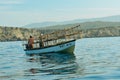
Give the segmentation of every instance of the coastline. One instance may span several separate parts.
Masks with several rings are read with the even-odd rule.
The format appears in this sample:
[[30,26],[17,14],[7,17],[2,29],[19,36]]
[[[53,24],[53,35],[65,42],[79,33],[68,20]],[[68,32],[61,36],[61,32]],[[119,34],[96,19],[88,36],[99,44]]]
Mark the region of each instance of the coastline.
[[[54,31],[54,29],[50,30],[52,29],[46,28],[46,30],[44,29],[39,29],[41,28],[37,29],[36,28],[34,29],[23,28],[13,27],[4,27],[0,26],[0,42],[11,41],[20,41],[27,40],[31,34],[33,35],[36,40],[39,36],[41,31],[43,33]],[[87,38],[102,37],[115,37],[120,36],[120,26],[115,26],[117,27],[108,27],[100,28],[86,29],[82,29],[83,38]],[[57,30],[56,28],[55,30]]]

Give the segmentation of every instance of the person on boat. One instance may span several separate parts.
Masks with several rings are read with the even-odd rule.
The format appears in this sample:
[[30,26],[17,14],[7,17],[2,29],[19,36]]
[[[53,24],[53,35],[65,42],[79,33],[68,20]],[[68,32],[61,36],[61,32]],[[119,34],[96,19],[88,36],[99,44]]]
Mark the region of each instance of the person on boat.
[[34,39],[31,35],[28,41],[28,45],[29,49],[31,49],[35,46],[33,46],[34,42]]
[[44,48],[44,44],[42,40],[42,35],[44,34],[40,34],[39,39],[39,44],[40,48]]

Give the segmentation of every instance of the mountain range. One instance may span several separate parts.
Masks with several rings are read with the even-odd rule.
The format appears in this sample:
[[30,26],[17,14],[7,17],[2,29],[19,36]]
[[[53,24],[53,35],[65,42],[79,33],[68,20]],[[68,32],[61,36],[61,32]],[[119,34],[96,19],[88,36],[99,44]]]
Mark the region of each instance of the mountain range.
[[95,21],[100,22],[98,21],[103,22],[120,22],[120,15],[116,15],[114,16],[110,16],[98,18],[82,19],[79,19],[66,21],[60,22],[44,22],[36,23],[28,24],[24,26],[21,27],[30,28],[38,28],[50,26],[62,25],[71,24],[79,23],[90,22],[97,22]]

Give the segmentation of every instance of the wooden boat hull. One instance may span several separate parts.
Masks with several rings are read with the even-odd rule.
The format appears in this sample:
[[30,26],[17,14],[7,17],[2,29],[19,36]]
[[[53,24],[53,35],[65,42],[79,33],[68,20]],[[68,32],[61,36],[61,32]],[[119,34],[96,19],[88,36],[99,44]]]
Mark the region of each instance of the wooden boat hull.
[[74,40],[60,44],[48,47],[43,48],[39,48],[27,50],[25,50],[26,54],[34,54],[47,53],[61,52],[64,53],[73,53],[74,52],[75,44],[75,40]]

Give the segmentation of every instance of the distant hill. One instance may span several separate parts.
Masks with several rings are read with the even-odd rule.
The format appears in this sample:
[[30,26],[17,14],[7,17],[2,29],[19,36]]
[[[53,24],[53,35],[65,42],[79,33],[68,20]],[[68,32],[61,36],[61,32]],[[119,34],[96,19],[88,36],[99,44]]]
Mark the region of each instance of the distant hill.
[[[29,37],[29,35],[33,35],[35,39],[36,38],[37,39],[40,34],[40,32],[43,33],[47,33],[52,32],[56,30],[56,31],[62,29],[75,26],[80,25],[82,25],[78,28],[81,30],[82,30],[83,36],[83,38],[100,37],[105,37],[120,36],[120,15],[116,16],[113,16],[101,18],[84,19],[72,20],[72,21],[56,22],[51,22],[35,23],[24,26],[24,28],[12,27],[10,27],[0,26],[0,41],[14,41],[27,40]],[[33,29],[27,29],[29,28],[35,28]]]
[[37,28],[49,26],[56,25],[59,23],[57,22],[43,22],[39,23],[34,23],[23,26],[21,27],[28,28]]
[[50,26],[41,28],[39,28],[43,30],[48,29],[53,30],[57,29],[55,30],[62,29],[75,26],[80,25],[80,27],[78,28],[83,29],[95,29],[100,28],[111,27],[115,27],[120,26],[120,22],[106,22],[96,21],[94,22],[86,22],[82,23],[68,24],[62,25]]
[[[21,27],[28,28],[38,28],[50,26],[62,25],[71,24],[80,23],[89,22],[87,24],[90,22],[97,22],[95,21],[100,22],[120,22],[120,15],[115,15],[117,16],[111,16],[99,18],[95,18],[85,19],[79,19],[67,21],[59,22],[47,22],[35,23],[29,24]],[[111,25],[110,24],[110,26],[111,26]]]
[[[49,33],[47,32],[52,31],[48,29],[50,28],[46,28],[49,30],[35,29],[28,29],[24,28],[10,27],[4,27],[0,26],[0,42],[3,41],[19,41],[24,40],[25,41],[26,39],[27,41],[30,35],[34,36],[35,39],[39,39],[40,32],[42,31],[42,33],[47,33],[45,32]],[[82,30],[82,34],[83,38],[87,38],[98,37],[111,37],[120,36],[120,26],[115,26],[113,27],[106,27],[102,28],[104,27],[99,28],[95,28],[95,27],[92,29],[84,29]]]

